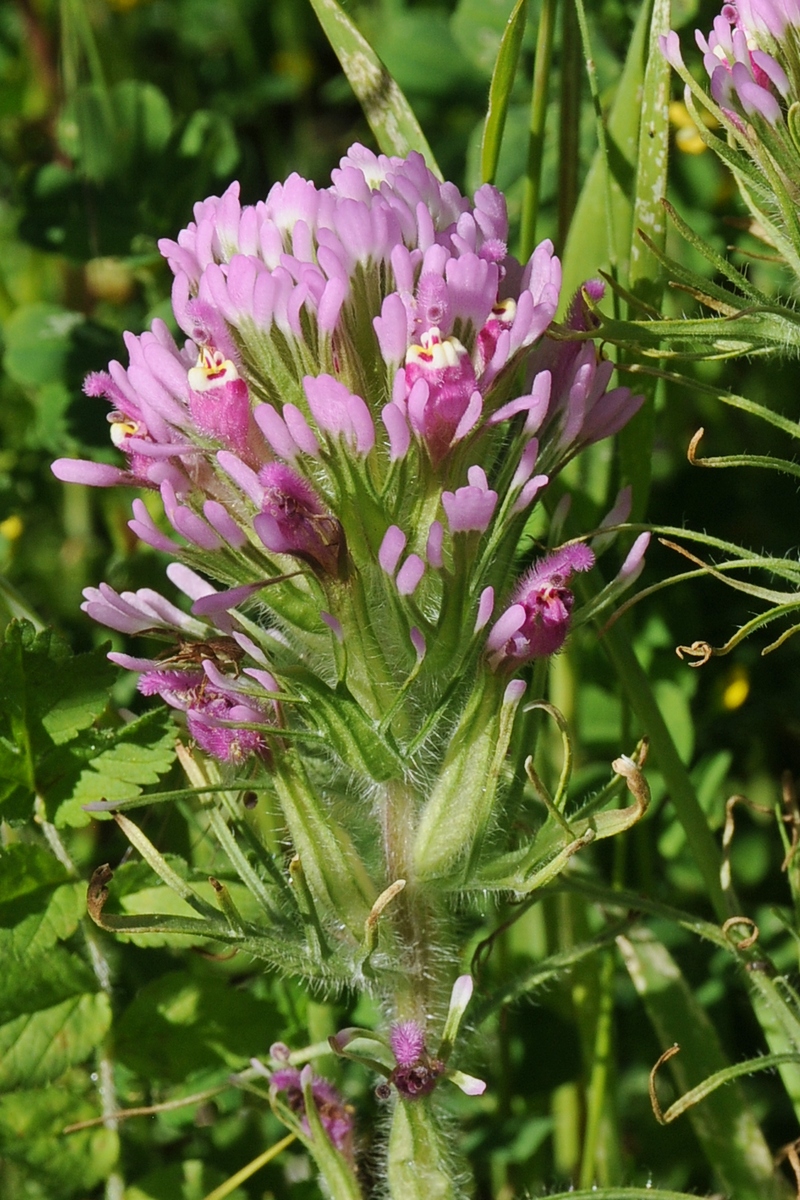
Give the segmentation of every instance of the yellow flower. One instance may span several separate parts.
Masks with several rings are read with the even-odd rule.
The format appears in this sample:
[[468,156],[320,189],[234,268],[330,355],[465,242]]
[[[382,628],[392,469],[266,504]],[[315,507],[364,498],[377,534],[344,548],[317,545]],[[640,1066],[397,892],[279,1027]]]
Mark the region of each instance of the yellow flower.
[[[669,105],[669,117],[670,123],[675,131],[675,143],[677,148],[684,153],[695,155],[703,153],[707,148],[694,121],[690,115],[684,103],[680,101],[672,101]],[[704,114],[703,121],[707,128],[713,128],[719,124],[710,114]]]

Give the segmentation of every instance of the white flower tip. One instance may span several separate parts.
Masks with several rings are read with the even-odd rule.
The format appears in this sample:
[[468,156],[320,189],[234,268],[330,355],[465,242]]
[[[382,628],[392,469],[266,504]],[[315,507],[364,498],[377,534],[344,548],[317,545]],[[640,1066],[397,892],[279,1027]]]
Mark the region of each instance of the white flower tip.
[[612,762],[612,768],[616,774],[627,778],[639,769],[636,763],[628,755],[621,755]]
[[450,1003],[450,1011],[457,1010],[463,1013],[467,1006],[472,996],[474,984],[470,974],[465,974],[458,977],[453,986]]
[[519,680],[513,680],[507,685],[504,695],[504,704],[517,705],[527,689],[526,681],[517,679]]
[[485,1081],[476,1078],[459,1071],[453,1071],[449,1076],[450,1080],[457,1086],[467,1095],[472,1096],[480,1096],[485,1092],[487,1085]]

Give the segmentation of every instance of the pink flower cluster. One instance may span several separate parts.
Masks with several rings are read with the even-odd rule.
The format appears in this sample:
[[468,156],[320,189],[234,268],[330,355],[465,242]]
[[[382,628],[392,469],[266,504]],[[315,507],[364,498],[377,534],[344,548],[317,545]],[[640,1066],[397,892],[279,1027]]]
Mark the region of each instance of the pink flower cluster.
[[[143,673],[141,687],[187,713],[191,733],[204,748],[229,761],[267,750],[257,725],[274,721],[274,704],[253,688],[268,664],[234,610],[274,579],[301,581],[262,596],[288,647],[300,643],[314,625],[347,635],[342,588],[362,588],[367,609],[391,608],[405,620],[402,637],[419,662],[452,610],[445,601],[449,590],[475,597],[466,637],[487,624],[504,583],[478,551],[488,538],[498,547],[515,545],[528,509],[556,472],[580,449],[619,430],[642,402],[626,388],[608,388],[613,365],[598,358],[592,342],[548,341],[561,285],[561,265],[546,240],[523,266],[508,253],[506,203],[498,190],[484,185],[470,202],[453,184],[440,182],[417,154],[392,159],[355,145],[322,189],[294,174],[255,205],[241,206],[238,185],[195,206],[194,222],[161,248],[173,272],[172,310],[187,340],[179,345],[161,320],[141,336],[125,335],[130,362],[87,377],[86,394],[110,402],[111,443],[125,456],[125,466],[60,458],[52,467],[58,479],[97,486],[136,485],[160,492],[165,524],[138,498],[129,525],[143,542],[184,559],[230,590],[219,592],[198,574],[178,580],[194,603],[192,619],[148,592],[118,596],[105,586],[87,591],[87,612],[129,634],[161,627],[206,646],[220,635],[237,647],[235,656],[185,649],[167,660],[126,660],[124,665]],[[572,605],[567,586],[570,570],[587,569],[573,555],[562,582],[544,602],[537,572],[514,595],[509,613],[527,612],[513,630],[507,613],[488,637],[492,665],[553,653],[564,641]],[[567,321],[574,331],[591,331],[589,309],[579,297]],[[599,299],[603,286],[591,284],[588,295]]]
[[[709,77],[711,97],[739,129],[744,129],[743,122],[761,119],[773,127],[782,121],[784,113],[798,93],[797,31],[800,27],[800,4],[795,0],[735,0],[724,4],[707,37],[698,29],[695,34],[697,44],[703,54],[703,63]],[[677,34],[673,31],[661,40],[662,51],[672,66],[683,75],[685,71]]]

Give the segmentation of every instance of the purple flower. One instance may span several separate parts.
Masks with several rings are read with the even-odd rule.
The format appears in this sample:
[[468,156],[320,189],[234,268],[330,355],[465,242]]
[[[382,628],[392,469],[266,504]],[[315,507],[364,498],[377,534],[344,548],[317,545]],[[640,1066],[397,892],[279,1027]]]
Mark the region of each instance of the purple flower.
[[[724,4],[707,37],[699,30],[695,31],[696,42],[703,54],[704,66],[709,77],[711,95],[737,129],[744,134],[747,121],[759,118],[773,126],[783,119],[783,112],[798,95],[800,65],[796,53],[797,31],[800,26],[800,6],[796,0],[736,0]],[[674,68],[686,78],[677,35],[671,31],[661,42],[661,51]]]
[[446,1069],[446,1064],[440,1060],[432,1058],[427,1052],[424,1029],[414,1020],[395,1024],[390,1029],[390,1045],[397,1064],[389,1076],[389,1082],[395,1086],[399,1094],[406,1100],[415,1100],[430,1094],[436,1088]]
[[564,643],[568,632],[574,597],[568,586],[572,573],[590,570],[594,563],[594,555],[589,547],[581,543],[562,547],[538,562],[519,582],[511,598],[511,603],[493,627],[487,640],[487,650],[493,670],[501,667],[513,669],[522,662],[556,653]]
[[458,489],[455,493],[445,491],[442,495],[442,503],[446,513],[451,533],[476,531],[483,532],[487,529],[498,501],[498,493],[489,488],[485,471],[480,466],[471,466],[468,471],[469,485]]
[[221,351],[203,346],[196,366],[188,371],[190,414],[200,432],[221,442],[238,453],[247,454],[251,419],[249,392],[233,361],[225,358]]
[[[593,344],[588,341],[544,341],[534,352],[531,359],[532,382],[531,399],[537,411],[541,411],[541,397],[548,395],[547,409],[537,428],[544,462],[549,472],[564,465],[582,449],[619,431],[642,406],[643,396],[633,394],[628,387],[607,388],[615,365],[599,357]],[[584,294],[595,302],[603,297],[604,284],[590,280],[573,298],[566,322],[567,327],[576,331],[591,331],[597,324]]]
[[425,1047],[425,1036],[424,1031],[416,1021],[407,1021],[393,1025],[390,1032],[390,1044],[398,1066],[403,1067],[412,1066],[421,1056]]
[[375,444],[375,429],[368,407],[362,398],[349,392],[347,388],[332,376],[323,374],[318,376],[306,376],[302,381],[310,408],[319,428],[327,434],[344,438],[351,449],[359,454],[368,454]]
[[145,696],[156,695],[171,707],[186,714],[188,732],[204,752],[222,762],[239,765],[255,754],[268,762],[269,751],[265,735],[258,729],[244,726],[275,724],[275,705],[265,700],[271,711],[261,708],[246,694],[240,691],[236,680],[224,676],[209,658],[198,661],[196,655],[216,653],[213,643],[198,643],[196,650],[192,643],[184,643],[172,660],[137,660],[125,655],[113,655],[114,662],[142,672],[137,689]]
[[272,552],[293,555],[308,563],[317,571],[338,578],[342,577],[345,568],[346,554],[342,528],[338,521],[327,513],[312,487],[291,468],[280,463],[268,463],[260,472],[259,481],[264,490],[261,513],[255,518],[253,524],[264,545]]
[[[434,326],[421,335],[421,344],[409,346],[404,374],[408,417],[412,430],[424,441],[434,465],[440,462],[452,444],[471,428],[480,415],[482,403],[471,361],[465,347],[455,338],[442,339],[439,329]],[[474,417],[465,429],[461,428],[462,420],[468,412],[473,395],[477,397],[473,405]]]
[[[335,1148],[351,1159],[353,1152],[353,1111],[332,1083],[311,1074],[311,1093],[323,1128]],[[302,1074],[297,1068],[286,1065],[272,1072],[270,1079],[270,1093],[282,1097],[288,1108],[300,1119],[301,1127],[308,1136],[311,1131],[307,1116],[303,1085],[307,1078],[306,1072],[311,1073],[311,1068],[307,1066]]]

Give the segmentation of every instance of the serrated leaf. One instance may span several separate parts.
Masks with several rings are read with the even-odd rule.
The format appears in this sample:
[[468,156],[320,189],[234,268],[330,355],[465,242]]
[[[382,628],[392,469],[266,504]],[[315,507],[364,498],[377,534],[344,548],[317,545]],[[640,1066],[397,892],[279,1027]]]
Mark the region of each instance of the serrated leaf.
[[83,1131],[65,1138],[61,1133],[66,1124],[95,1116],[97,1112],[97,1091],[86,1074],[59,1081],[58,1087],[19,1091],[0,1097],[0,1154],[10,1161],[26,1164],[35,1180],[40,1181],[48,1195],[55,1197],[76,1192],[87,1194],[106,1178],[116,1164],[119,1148],[117,1132],[102,1127]]
[[23,647],[20,633],[26,628],[32,631],[32,627],[21,624],[12,623],[8,628],[5,639],[0,647],[0,778],[33,791],[35,780],[33,752],[27,722],[25,680],[23,662]]
[[336,0],[311,0],[315,13],[339,60],[350,84],[363,109],[381,150],[386,154],[406,157],[413,149],[422,154],[429,168],[441,179],[441,175],[429,145],[407,100],[375,52]]
[[74,656],[66,645],[49,630],[37,634],[27,622],[14,622],[7,627],[0,651],[0,777],[33,792],[37,787],[37,770],[44,757],[91,725],[106,706],[115,671],[102,649]]
[[59,670],[54,679],[51,665],[38,660],[27,672],[29,687],[33,690],[32,711],[42,710],[42,724],[56,745],[61,745],[70,740],[79,732],[89,727],[104,710],[108,702],[108,695],[116,677],[116,668],[108,662],[105,648],[71,657],[66,669]]
[[69,1066],[82,1062],[103,1039],[111,1024],[111,1009],[108,997],[103,992],[68,1000],[44,1011],[22,1016],[0,1027],[0,1091],[49,1083],[60,1076]]
[[157,708],[116,731],[114,744],[97,755],[81,773],[70,798],[61,803],[56,813],[55,823],[58,827],[87,825],[94,815],[84,811],[82,805],[104,799],[113,800],[126,799],[140,795],[144,787],[155,784],[171,767],[174,761],[175,730],[169,712]]
[[[54,856],[37,845],[18,843],[0,848],[0,906],[43,888],[50,887],[63,882],[67,877],[65,868]],[[5,924],[1,909],[0,911],[0,925]]]
[[19,945],[19,940],[9,931],[3,929],[0,933],[0,960],[4,964],[0,975],[0,1023],[5,1023],[24,1013],[39,1012],[65,1000],[98,990],[98,983],[92,969],[76,955],[59,945],[53,946],[44,954],[31,949],[29,945]]
[[76,881],[58,886],[45,900],[40,893],[28,893],[0,907],[0,937],[6,938],[7,953],[21,954],[26,947],[33,954],[43,954],[60,941],[65,940],[73,935],[86,911],[85,894],[85,884]]

